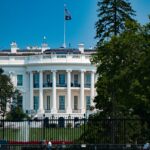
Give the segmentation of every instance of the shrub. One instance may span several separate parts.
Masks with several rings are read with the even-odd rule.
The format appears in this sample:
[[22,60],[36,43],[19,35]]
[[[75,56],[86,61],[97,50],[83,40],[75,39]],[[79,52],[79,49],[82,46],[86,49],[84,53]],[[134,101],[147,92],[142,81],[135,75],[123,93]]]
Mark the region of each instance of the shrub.
[[72,128],[72,123],[67,123],[67,127],[66,125],[67,128]]

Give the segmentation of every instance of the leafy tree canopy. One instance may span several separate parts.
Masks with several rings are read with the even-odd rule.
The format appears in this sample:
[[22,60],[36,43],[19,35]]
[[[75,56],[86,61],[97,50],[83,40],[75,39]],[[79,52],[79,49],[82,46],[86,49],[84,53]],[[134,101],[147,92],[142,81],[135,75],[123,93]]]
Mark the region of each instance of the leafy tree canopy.
[[9,77],[9,75],[8,77],[5,73],[4,75],[4,71],[0,68],[0,115],[5,115],[6,111],[6,105],[9,103],[11,103],[11,98],[14,98],[18,93],[19,95],[18,90],[15,90],[11,81]]
[[121,33],[125,28],[125,21],[127,20],[134,21],[134,19],[132,18],[135,14],[135,12],[132,8],[130,4],[127,0],[99,0],[98,3],[98,18],[99,18],[97,22],[96,23],[96,38],[99,40],[98,45],[103,43],[104,41],[108,41],[113,35],[117,35]]
[[99,76],[96,84],[97,92],[97,96],[95,97],[96,107],[104,111],[100,114],[106,117],[121,116],[125,115],[125,113],[131,110],[140,115],[144,114],[138,110],[143,106],[145,114],[149,115],[150,105],[150,75],[149,77],[150,71],[150,30],[150,25],[148,24],[144,26],[139,25],[138,23],[127,21],[125,25],[125,31],[118,36],[112,37],[110,41],[101,46],[97,48],[97,54],[93,57],[93,61],[97,66],[97,72]]

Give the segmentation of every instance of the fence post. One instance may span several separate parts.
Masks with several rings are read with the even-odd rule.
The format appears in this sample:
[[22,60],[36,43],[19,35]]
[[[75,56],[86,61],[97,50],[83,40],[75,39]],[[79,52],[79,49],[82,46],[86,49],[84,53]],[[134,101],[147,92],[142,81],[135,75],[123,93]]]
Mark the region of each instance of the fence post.
[[85,112],[84,114],[84,145],[85,143]]
[[126,144],[126,120],[124,118],[124,144]]
[[43,140],[45,140],[45,114],[43,114]]
[[2,115],[3,119],[3,124],[2,122],[3,130],[3,141],[4,139],[4,114]]

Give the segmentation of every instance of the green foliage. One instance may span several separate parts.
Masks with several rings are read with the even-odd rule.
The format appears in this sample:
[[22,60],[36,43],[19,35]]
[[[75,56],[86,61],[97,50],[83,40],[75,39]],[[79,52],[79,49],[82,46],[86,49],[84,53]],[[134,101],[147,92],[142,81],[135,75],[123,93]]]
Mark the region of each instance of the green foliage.
[[1,110],[0,111],[0,115],[5,115],[6,111],[6,104],[11,102],[11,100],[10,102],[11,98],[15,97],[17,92],[14,88],[12,83],[9,77],[10,76],[5,75],[3,70],[0,68],[0,106]]
[[133,21],[135,20],[131,17],[135,15],[134,13],[135,13],[130,4],[127,0],[99,0],[98,3],[98,18],[99,18],[97,22],[96,23],[96,38],[100,39],[99,40],[98,45],[104,42],[104,41],[108,41],[113,35],[117,35],[121,33],[124,30],[125,26],[125,21],[128,20]]
[[25,119],[30,119],[28,115],[25,113],[23,111],[20,105],[19,104],[18,99],[19,101],[20,95],[18,92],[20,92],[16,90],[17,94],[16,93],[16,97],[13,98],[13,102],[11,103],[10,110],[6,115],[6,119],[9,120],[14,120],[15,121],[16,120],[17,121]]
[[22,109],[20,107],[16,106],[17,107],[13,107],[12,106],[11,111],[9,111],[6,115],[6,119],[9,120],[18,121],[22,120],[26,118],[27,119],[29,119],[28,115],[24,113]]
[[[17,120],[22,119],[27,117],[27,115],[23,113],[22,109],[19,107],[18,106],[17,97],[21,95],[20,94],[18,90],[14,88],[14,87],[11,81],[10,77],[3,73],[5,72],[0,68],[0,109],[1,107],[0,111],[0,115],[4,115],[3,116],[7,115],[6,118],[12,120]],[[11,106],[11,111],[7,113],[6,110],[6,106],[9,105]]]
[[97,66],[97,70],[98,78],[96,85],[97,95],[94,100],[96,104],[96,108],[100,109],[101,112],[91,117],[86,127],[86,132],[80,137],[88,143],[100,143],[105,144],[109,143],[116,144],[130,143],[134,144],[139,143],[143,143],[150,138],[150,123],[149,119],[150,113],[150,48],[150,23],[142,26],[135,21],[131,18],[134,14],[134,12],[131,7],[129,3],[124,0],[102,0],[98,2],[99,11],[99,19],[96,24],[97,33],[96,36],[99,40],[97,44],[97,53],[92,56],[91,62]]
[[79,140],[83,141],[81,142],[89,143],[89,144],[93,143],[98,144],[96,143],[103,144],[122,144],[129,143],[134,144],[138,143],[141,144],[148,140],[149,136],[149,130],[147,130],[146,123],[142,122],[145,120],[141,120],[138,116],[132,114],[128,114],[127,117],[129,119],[102,119],[100,115],[98,114],[93,115],[95,116],[90,116],[90,117],[86,126],[85,130]]
[[150,42],[149,30],[148,25],[144,26],[141,26],[137,23],[127,21],[126,24],[125,31],[118,36],[113,38],[108,42],[98,48],[97,53],[93,58],[93,63],[96,63],[97,67],[97,72],[99,75],[98,80],[96,84],[97,92],[97,96],[95,97],[96,107],[104,111],[100,114],[104,117],[114,117],[124,116],[132,108],[135,114],[141,115],[144,113],[139,111],[141,105],[145,109],[144,114],[149,115],[149,111],[150,105],[149,101],[150,97],[150,76],[149,78],[150,70],[150,64],[148,60],[150,59]]

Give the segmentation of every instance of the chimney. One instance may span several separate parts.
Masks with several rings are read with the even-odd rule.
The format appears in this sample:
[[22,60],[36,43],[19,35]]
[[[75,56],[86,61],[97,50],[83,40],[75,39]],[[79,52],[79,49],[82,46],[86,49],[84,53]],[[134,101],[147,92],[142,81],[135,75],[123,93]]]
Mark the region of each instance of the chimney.
[[42,54],[45,50],[50,49],[50,46],[49,48],[47,43],[42,43]]
[[17,43],[16,42],[12,42],[11,45],[11,53],[17,53],[18,47],[17,48]]
[[82,44],[78,44],[79,48],[79,51],[82,53],[84,53],[84,44],[80,43]]
[[42,49],[42,53],[46,50],[51,48],[49,47],[48,46],[48,45],[46,41],[47,40],[46,36],[43,37]]

